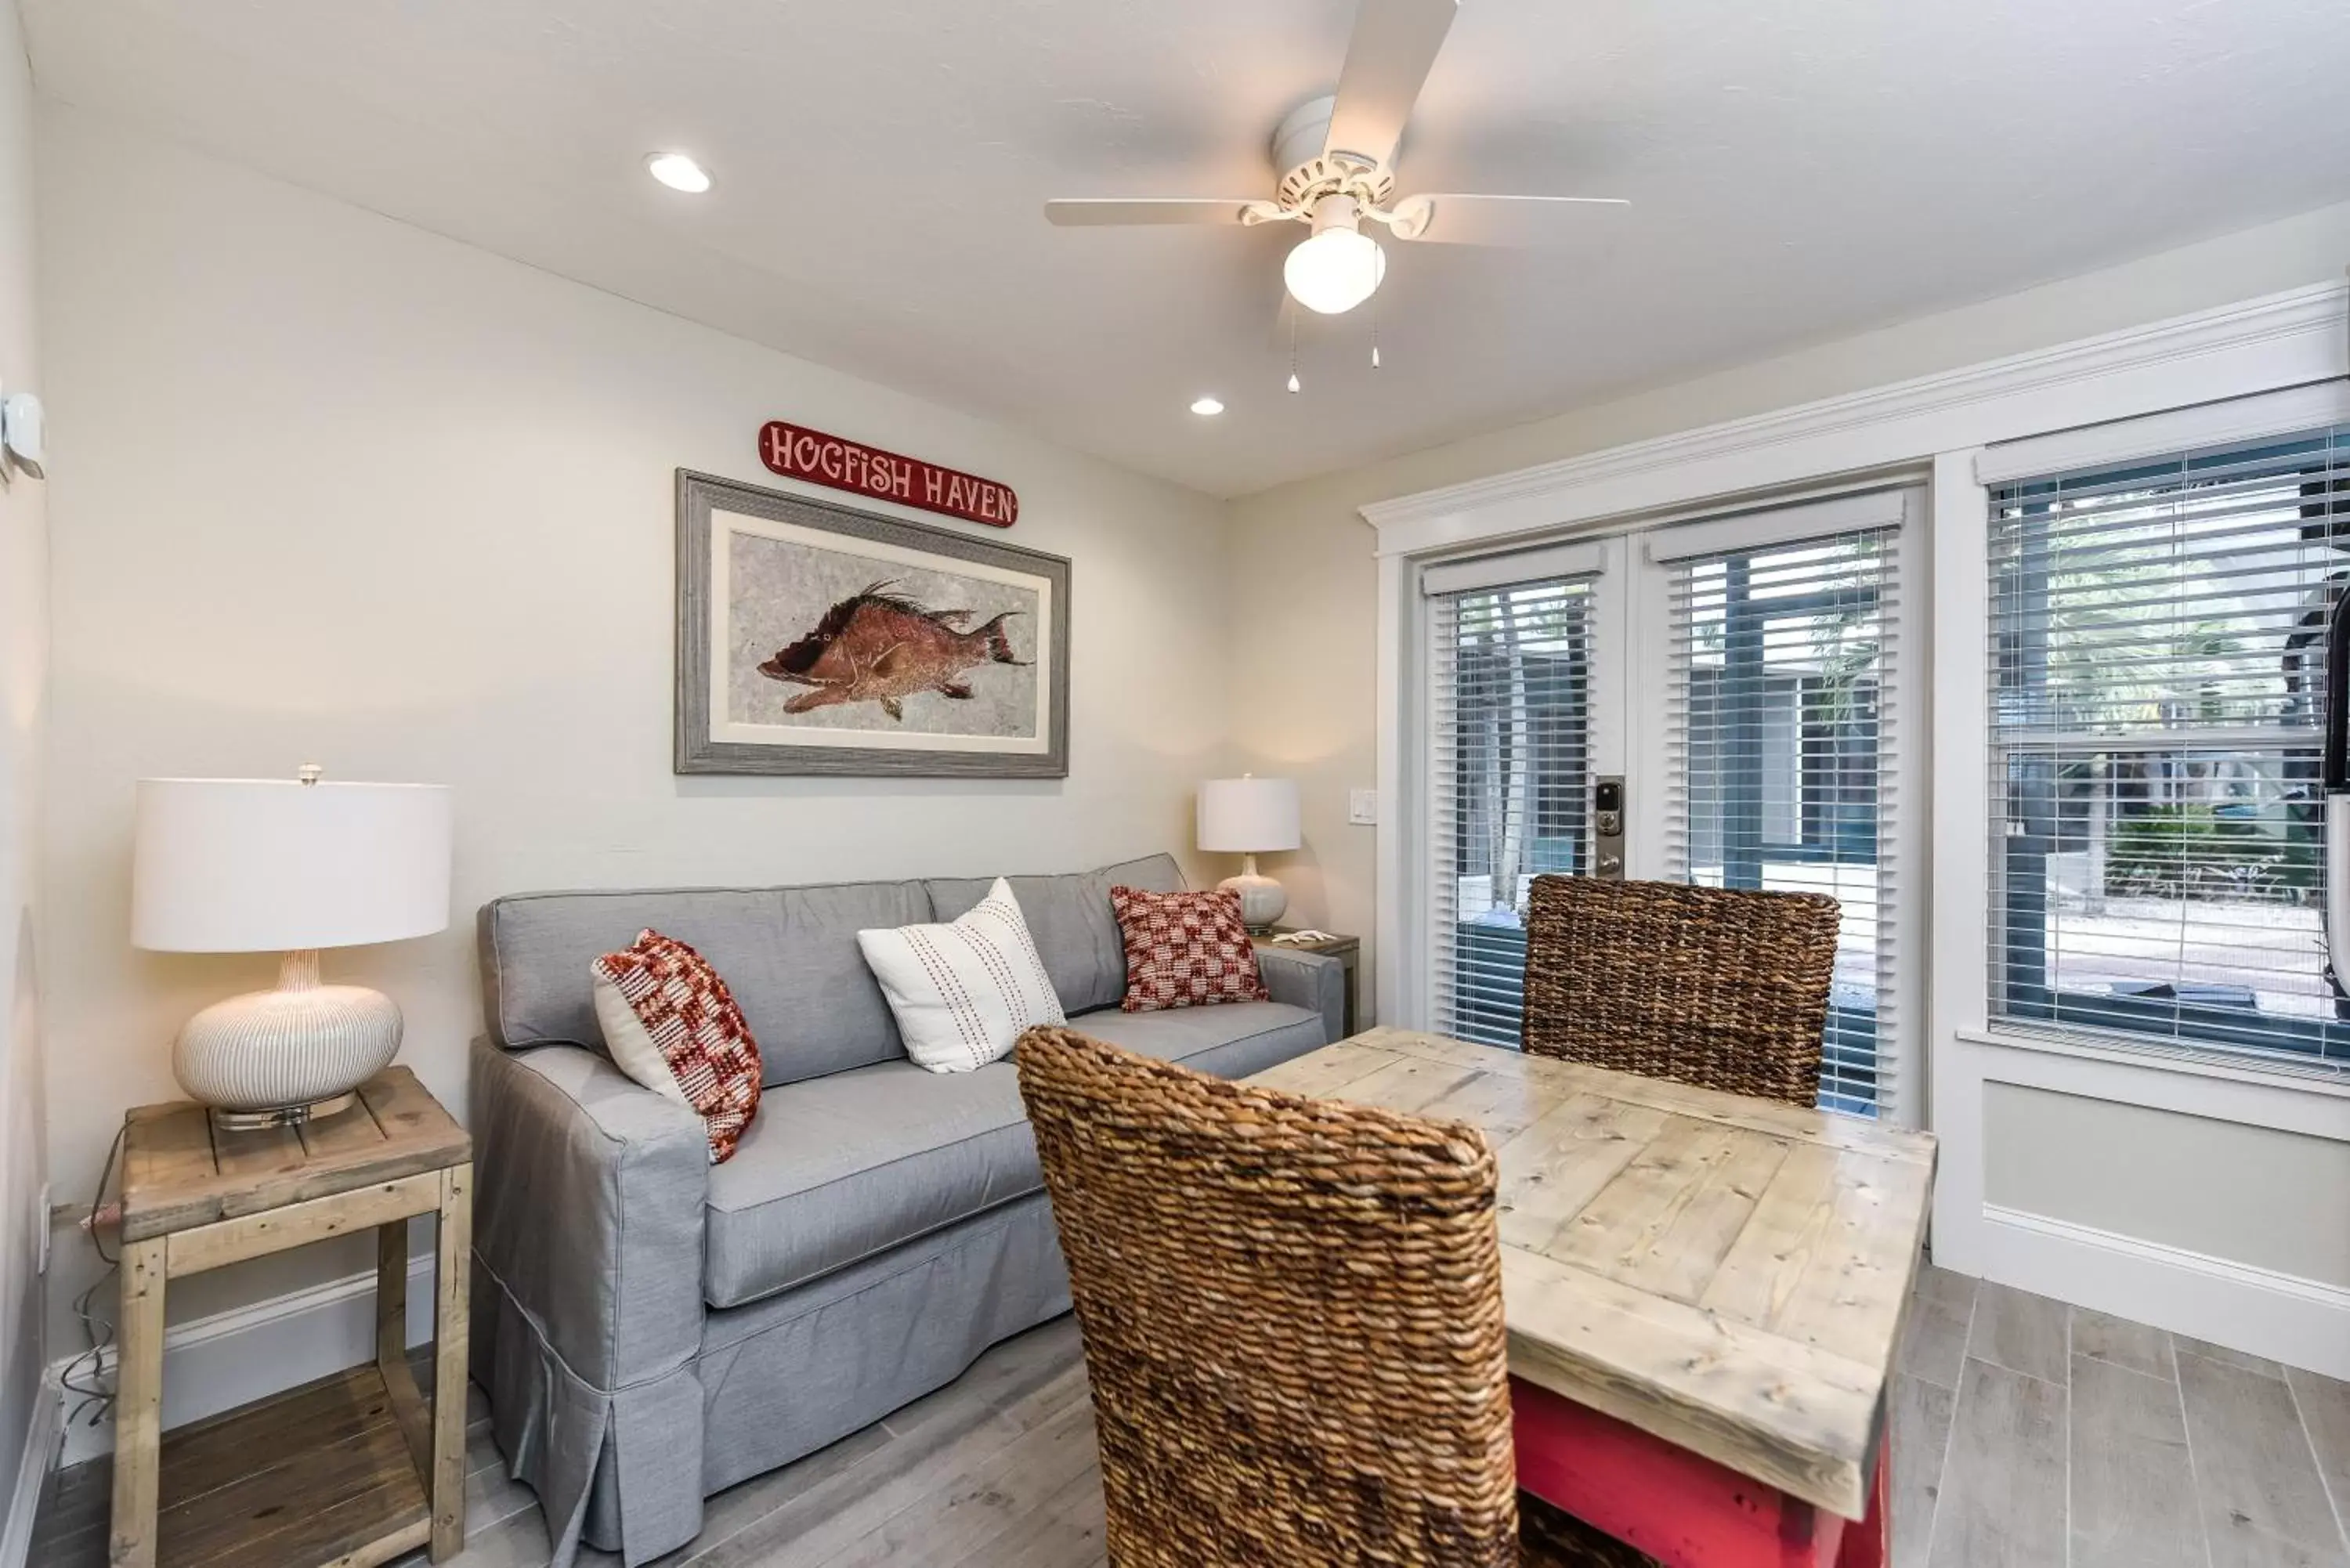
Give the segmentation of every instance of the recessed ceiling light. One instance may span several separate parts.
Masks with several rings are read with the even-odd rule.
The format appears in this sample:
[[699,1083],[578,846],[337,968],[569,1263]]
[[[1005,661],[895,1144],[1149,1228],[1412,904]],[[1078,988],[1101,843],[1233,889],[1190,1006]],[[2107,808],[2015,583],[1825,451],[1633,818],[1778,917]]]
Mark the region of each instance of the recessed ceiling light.
[[682,153],[662,152],[648,155],[647,166],[653,178],[670,188],[690,193],[701,193],[708,191],[712,184],[711,177],[695,160]]
[[1224,404],[1214,397],[1203,395],[1190,405],[1191,411],[1196,415],[1206,417],[1219,415],[1224,411]]

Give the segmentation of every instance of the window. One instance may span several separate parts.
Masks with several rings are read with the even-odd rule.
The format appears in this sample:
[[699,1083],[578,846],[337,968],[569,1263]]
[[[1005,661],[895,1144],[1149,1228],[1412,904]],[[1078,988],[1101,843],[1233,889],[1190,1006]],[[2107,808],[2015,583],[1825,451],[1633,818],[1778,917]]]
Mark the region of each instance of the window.
[[1430,778],[1432,1028],[1459,1038],[1514,1046],[1520,1042],[1525,940],[1522,911],[1534,876],[1586,870],[1593,599],[1589,577],[1552,578],[1431,595]]
[[2324,974],[2318,886],[2324,803],[2317,787],[2322,624],[2329,599],[2350,577],[2350,426],[2002,484],[1991,493],[1991,907],[1989,948],[1994,1014],[2027,1024],[2096,1027],[2203,1047],[2286,1053],[2350,1064],[2350,1006]]
[[1828,893],[1844,909],[1824,1053],[1822,1105],[1869,1116],[1880,1109],[1879,1049],[1895,1024],[1895,755],[1891,636],[1898,619],[1896,531],[1883,528],[1679,561],[1674,565],[1670,597],[1674,676],[1667,722],[1670,854],[1675,877],[1712,887]]

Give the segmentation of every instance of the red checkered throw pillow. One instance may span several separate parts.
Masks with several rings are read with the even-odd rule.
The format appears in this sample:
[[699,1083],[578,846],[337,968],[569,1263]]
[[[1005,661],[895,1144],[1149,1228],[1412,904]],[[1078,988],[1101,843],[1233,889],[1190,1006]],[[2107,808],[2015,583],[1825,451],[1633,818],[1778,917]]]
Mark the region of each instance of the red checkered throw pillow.
[[1222,1002],[1270,1000],[1235,893],[1222,891],[1161,894],[1115,885],[1109,892],[1121,932],[1128,971],[1128,990],[1121,1004],[1126,1012],[1141,1012]]
[[598,1021],[614,1062],[637,1081],[695,1111],[704,1119],[712,1165],[729,1159],[759,1106],[762,1071],[759,1050],[727,986],[710,964],[691,946],[647,929],[629,949],[598,957],[589,965]]

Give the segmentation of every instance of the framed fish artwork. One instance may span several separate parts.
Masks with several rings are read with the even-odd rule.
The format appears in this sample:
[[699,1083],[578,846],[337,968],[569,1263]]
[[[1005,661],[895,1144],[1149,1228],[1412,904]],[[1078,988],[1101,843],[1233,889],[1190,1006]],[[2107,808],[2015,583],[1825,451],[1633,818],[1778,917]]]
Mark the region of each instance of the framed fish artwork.
[[1067,773],[1069,560],[940,527],[682,470],[678,473],[679,593],[675,772],[685,774],[1065,777]]

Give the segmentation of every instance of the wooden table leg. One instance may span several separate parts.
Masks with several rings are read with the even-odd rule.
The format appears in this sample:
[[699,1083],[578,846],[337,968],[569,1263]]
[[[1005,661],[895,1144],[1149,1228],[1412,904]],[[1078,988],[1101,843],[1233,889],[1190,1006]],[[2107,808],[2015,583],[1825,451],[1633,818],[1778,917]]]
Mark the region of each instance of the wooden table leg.
[[465,1459],[464,1438],[469,1326],[466,1312],[471,1239],[472,1167],[469,1163],[444,1170],[438,1221],[433,1420],[433,1462],[431,1474],[432,1521],[430,1557],[436,1564],[456,1554],[463,1547],[465,1532]]
[[115,1446],[109,1562],[113,1568],[153,1568],[157,1559],[157,1513],[160,1466],[161,1367],[165,1320],[166,1240],[161,1237],[124,1244],[120,1259],[120,1303],[116,1368]]
[[1520,1486],[1673,1568],[1882,1568],[1866,1559],[1844,1560],[1848,1521],[1612,1417],[1513,1377],[1512,1386],[1517,1476]]
[[410,1233],[409,1220],[403,1219],[377,1228],[378,1252],[376,1298],[376,1357],[380,1370],[389,1378],[396,1366],[407,1366],[407,1328],[406,1298]]
[[418,1477],[429,1490],[433,1477],[435,1430],[431,1412],[409,1362],[406,1301],[410,1236],[410,1221],[405,1218],[377,1227],[376,1365],[383,1381],[393,1417],[400,1427]]

